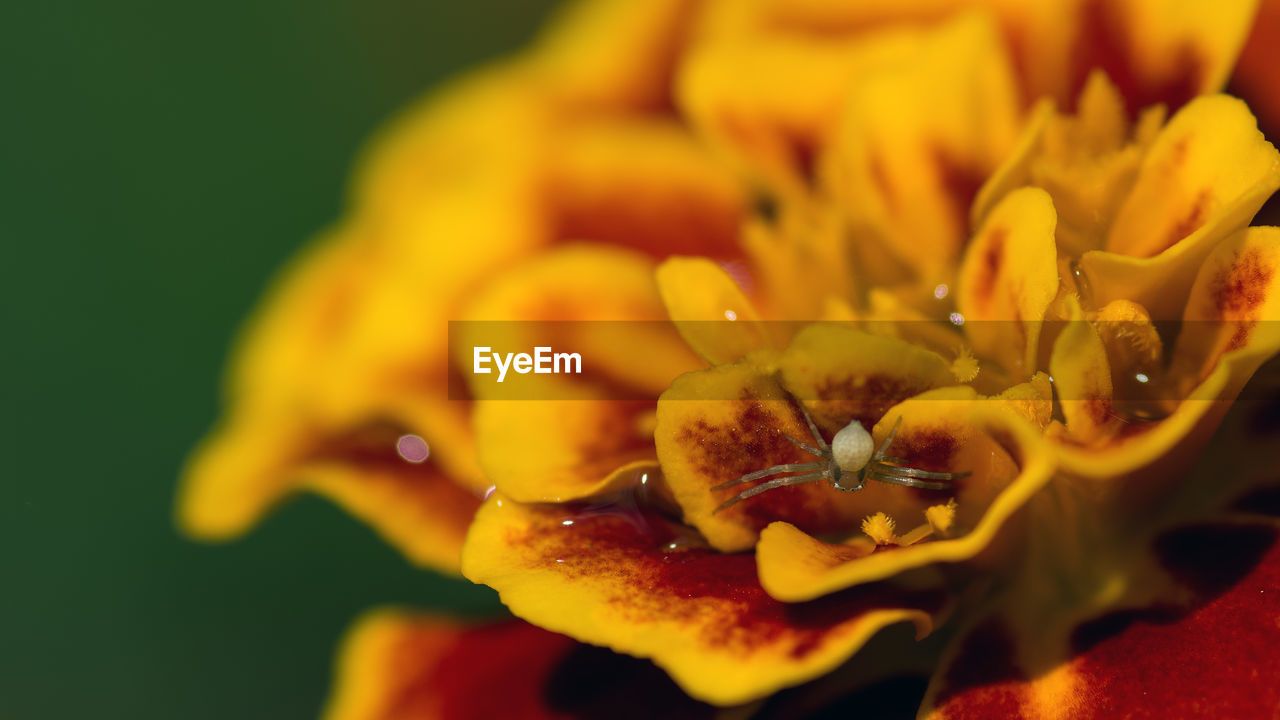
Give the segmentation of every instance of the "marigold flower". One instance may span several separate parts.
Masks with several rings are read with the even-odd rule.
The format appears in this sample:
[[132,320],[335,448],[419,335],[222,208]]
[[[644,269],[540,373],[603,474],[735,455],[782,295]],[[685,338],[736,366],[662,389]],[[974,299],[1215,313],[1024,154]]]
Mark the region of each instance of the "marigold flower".
[[[1137,672],[1125,657],[1189,638],[1187,627],[1243,628],[1242,613],[1264,616],[1248,589],[1275,576],[1274,522],[1259,519],[1256,473],[1236,472],[1207,486],[1185,482],[1186,472],[1250,376],[1280,348],[1280,230],[1248,225],[1280,183],[1280,158],[1243,102],[1219,93],[1249,30],[1254,4],[1053,3],[590,0],[575,5],[526,53],[478,72],[406,114],[367,154],[346,219],[288,272],[244,339],[231,375],[229,414],[192,459],[178,508],[183,528],[210,540],[242,533],[278,499],[299,488],[324,493],[370,523],[415,562],[492,586],[520,622],[466,627],[442,618],[383,612],[363,620],[348,641],[329,715],[338,720],[507,714],[558,717],[542,692],[579,646],[562,636],[654,661],[683,692],[656,678],[653,713],[709,714],[712,706],[750,705],[838,670],[888,627],[909,624],[919,638],[946,627],[921,716],[1064,717],[1135,712]],[[591,377],[529,378],[548,399],[515,399],[464,373],[484,322],[498,320],[503,343],[526,348],[569,336],[592,355]],[[1280,679],[1198,668],[1214,713],[1242,714],[1275,695]],[[1105,634],[1107,614],[1171,597],[1199,603],[1161,640],[1146,627]],[[826,443],[855,422],[869,433],[883,474],[840,466]],[[1223,541],[1254,558],[1225,579],[1187,561],[1217,552]],[[1249,663],[1277,632],[1269,621],[1246,643],[1218,649],[1229,663]],[[765,470],[780,467],[777,487],[728,503]],[[480,699],[479,673],[517,682],[508,694]],[[397,437],[423,437],[427,457],[397,457]],[[1140,707],[1170,707],[1190,693],[1171,692]],[[912,643],[897,636],[887,656],[911,655]],[[1187,670],[1169,666],[1165,691]]]

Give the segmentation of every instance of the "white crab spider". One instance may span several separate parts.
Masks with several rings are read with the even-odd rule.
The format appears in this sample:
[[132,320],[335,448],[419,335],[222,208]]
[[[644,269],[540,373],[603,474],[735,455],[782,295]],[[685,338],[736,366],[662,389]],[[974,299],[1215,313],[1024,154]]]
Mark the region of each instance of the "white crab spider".
[[[860,491],[868,478],[889,484],[932,490],[950,490],[955,480],[970,476],[969,472],[952,473],[928,471],[905,466],[902,458],[885,456],[903,420],[900,415],[884,442],[876,450],[872,437],[859,421],[853,420],[836,434],[828,446],[802,402],[797,402],[817,447],[785,435],[786,439],[807,452],[824,459],[816,462],[782,464],[745,474],[736,479],[714,486],[711,490],[719,490],[785,473],[803,473],[775,478],[731,497],[718,506],[714,512],[718,512],[741,501],[775,488],[825,480],[830,481],[835,489],[847,492]],[[846,485],[841,481],[846,473],[856,473],[856,485]]]

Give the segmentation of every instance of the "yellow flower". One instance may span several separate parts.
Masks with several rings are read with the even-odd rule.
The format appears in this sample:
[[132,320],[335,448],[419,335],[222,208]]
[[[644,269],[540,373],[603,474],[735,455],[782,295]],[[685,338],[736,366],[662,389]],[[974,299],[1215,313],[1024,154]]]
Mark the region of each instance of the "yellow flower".
[[[1246,226],[1280,181],[1280,165],[1244,103],[1220,95],[1255,9],[1248,1],[1171,8],[1147,1],[833,3],[815,0],[592,0],[575,4],[530,51],[466,77],[403,116],[365,155],[346,218],[287,272],[241,342],[229,380],[227,416],[191,459],[178,506],[179,524],[197,538],[224,539],[245,531],[276,501],[299,488],[323,493],[364,519],[415,562],[493,586],[514,614],[536,626],[657,663],[689,697],[660,682],[653,714],[753,702],[838,669],[886,627],[907,623],[922,637],[945,622],[957,639],[938,664],[924,713],[993,716],[1008,697],[1028,716],[1052,716],[1124,696],[1097,679],[1107,662],[1071,646],[1073,631],[1113,607],[1142,607],[1177,584],[1146,559],[1176,525],[1228,506],[1257,479],[1246,475],[1188,491],[1177,470],[1199,450],[1251,373],[1280,346],[1280,230]],[[330,718],[548,715],[545,689],[581,646],[524,623],[463,627],[443,618],[381,612],[360,623],[346,645]],[[838,492],[834,475],[725,504],[744,487],[719,486],[775,465],[827,462],[825,444],[856,420],[893,467],[949,478],[941,489],[903,487],[870,473],[858,492]],[[479,341],[516,349],[570,339],[594,361],[588,378],[531,378],[538,399],[521,399],[465,373]],[[873,659],[889,667],[914,651],[904,639]],[[405,435],[424,439],[428,458],[396,452]],[[983,689],[1007,670],[1010,687]],[[1185,323],[1174,339],[1160,322]],[[1218,706],[1240,709],[1238,691]]]

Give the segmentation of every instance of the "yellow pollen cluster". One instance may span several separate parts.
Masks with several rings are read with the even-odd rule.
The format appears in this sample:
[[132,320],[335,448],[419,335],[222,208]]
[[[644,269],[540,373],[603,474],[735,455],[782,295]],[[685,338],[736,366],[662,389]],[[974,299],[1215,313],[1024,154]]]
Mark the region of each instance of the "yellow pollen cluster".
[[896,540],[895,530],[895,521],[883,511],[865,518],[861,525],[862,532],[864,533],[879,545],[885,545],[894,544]]

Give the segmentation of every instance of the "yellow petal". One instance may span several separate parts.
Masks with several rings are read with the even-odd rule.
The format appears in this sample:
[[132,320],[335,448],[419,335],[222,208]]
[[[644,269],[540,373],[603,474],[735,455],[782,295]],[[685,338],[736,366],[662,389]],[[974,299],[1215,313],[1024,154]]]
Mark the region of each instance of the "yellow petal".
[[944,600],[938,591],[910,591],[879,586],[811,605],[789,606],[769,598],[757,583],[754,559],[749,555],[726,555],[686,544],[678,529],[655,515],[631,507],[524,506],[495,494],[479,512],[464,549],[463,572],[469,578],[497,589],[503,602],[518,616],[544,628],[640,657],[653,658],[690,696],[720,705],[744,703],[826,673],[847,659],[880,628],[899,622],[913,621],[922,635],[931,628],[930,615]]
[[[992,544],[1002,526],[1052,475],[1053,463],[1038,430],[1004,408],[948,394],[933,399],[917,398],[900,407],[909,418],[901,427],[910,447],[891,451],[923,467],[927,449],[934,456],[944,444],[954,448],[954,456],[945,459],[951,470],[970,470],[974,476],[958,481],[957,512],[951,538],[918,543],[907,547],[886,546],[877,552],[857,541],[844,545],[823,542],[789,524],[778,521],[762,532],[756,552],[761,583],[772,597],[791,602],[804,601],[936,563],[969,560]],[[925,503],[916,511],[921,523],[927,522]],[[880,484],[868,481],[866,490]],[[903,519],[903,526],[916,525]]]
[[654,0],[637,4],[628,0],[575,0],[563,8],[534,47],[530,60],[568,102],[605,110],[642,111],[659,111],[669,106],[670,69],[678,53],[695,5],[687,0]]
[[1077,477],[1110,478],[1138,475],[1150,481],[1148,487],[1162,488],[1168,478],[1192,462],[1255,370],[1280,349],[1280,336],[1276,325],[1280,312],[1280,230],[1268,227],[1242,230],[1223,243],[1206,260],[1193,287],[1164,391],[1174,396],[1169,416],[1158,420],[1128,419],[1119,432],[1086,448],[1068,443],[1057,449],[1064,469]]
[[[715,486],[779,464],[809,463],[823,460],[797,447],[786,436],[811,444],[815,442],[795,402],[803,401],[828,439],[855,418],[870,430],[889,408],[912,395],[952,382],[948,364],[937,355],[897,340],[870,335],[839,326],[815,325],[804,328],[777,361],[775,378],[772,356],[758,356],[742,362],[682,376],[660,398],[655,442],[666,477],[686,522],[698,528],[715,548],[728,552],[753,546],[760,530],[773,521],[783,520],[816,534],[851,531],[863,517],[878,510],[919,509],[909,491],[884,485],[852,493],[838,492],[825,481],[776,488],[717,511],[719,506],[748,486],[712,490]],[[880,428],[876,439],[881,442],[889,430]]]
[[1069,77],[1067,98],[1074,97],[1093,68],[1101,68],[1120,88],[1133,116],[1140,109],[1159,102],[1175,109],[1201,93],[1220,90],[1226,81],[1250,27],[1257,4],[1256,0],[1233,0],[1216,4],[1190,3],[1171,5],[1160,0],[1127,0],[1123,2],[1079,2],[1072,23],[1077,43],[1072,49],[1068,65],[1060,65]]
[[[835,146],[823,171],[855,230],[863,233],[876,246],[859,254],[866,271],[883,285],[894,276],[917,276],[931,282],[943,282],[966,237],[969,207],[982,182],[1014,146],[1020,113],[1012,72],[996,28],[984,15],[972,14],[948,22],[932,33],[906,63],[891,63],[858,77],[851,85]],[[886,253],[898,266],[884,266]]]
[[904,59],[918,43],[917,33],[901,30],[868,34],[851,43],[847,39],[799,38],[779,33],[724,33],[722,28],[718,38],[697,46],[682,60],[677,79],[677,91],[681,109],[707,141],[756,180],[785,195],[795,195],[812,180],[818,154],[838,122],[847,86],[859,73],[889,61]]
[[554,158],[548,163],[543,200],[549,211],[556,238],[574,241],[587,240],[638,249],[660,259],[673,254],[696,254],[723,259],[738,255],[738,229],[746,206],[745,189],[683,126],[664,118],[634,118],[626,117],[568,121],[555,138]]
[[501,492],[521,502],[562,502],[606,493],[635,481],[647,473],[658,477],[657,464],[651,436],[646,432],[641,420],[653,410],[653,403],[592,399],[588,394],[579,400],[491,400],[479,402],[474,418],[478,452],[485,474]]
[[1115,430],[1120,419],[1115,413],[1111,370],[1104,344],[1097,331],[1084,317],[1077,301],[1072,297],[1068,303],[1071,314],[1067,323],[1054,342],[1050,364],[1050,370],[1068,430],[1073,438],[1083,443],[1093,442]]
[[1188,379],[1206,377],[1227,354],[1236,355],[1239,369],[1249,373],[1280,349],[1280,266],[1280,227],[1246,228],[1220,244],[1203,264],[1193,286],[1183,319],[1184,327],[1175,350],[1174,369],[1187,374]]
[[224,540],[245,532],[265,512],[291,491],[308,490],[324,495],[366,522],[415,564],[457,573],[460,544],[479,502],[479,495],[455,483],[433,460],[415,465],[397,456],[397,440],[403,431],[393,426],[370,425],[347,434],[318,435],[296,427],[294,417],[260,415],[251,421],[239,420],[212,436],[195,452],[187,470],[178,503],[178,522],[185,531],[202,540]]
[[1220,240],[1246,224],[1280,184],[1280,153],[1258,133],[1254,117],[1240,100],[1220,95],[1198,98],[1174,116],[1156,140],[1144,160],[1134,189],[1123,205],[1109,233],[1105,252],[1088,252],[1079,260],[1092,292],[1091,301],[1096,308],[1121,298],[1145,305],[1155,319],[1176,319],[1200,264]]
[[1014,377],[1029,377],[1035,369],[1040,330],[1047,308],[1057,293],[1059,284],[1054,233],[1057,218],[1052,201],[1047,193],[1037,188],[1022,188],[1009,194],[992,211],[966,251],[958,280],[957,307],[964,319],[966,332],[978,354],[997,359]]
[[732,362],[756,350],[769,347],[770,342],[766,332],[750,302],[732,278],[719,266],[705,258],[677,257],[666,261],[657,270],[657,283],[669,316],[689,345],[710,363]]
[[903,400],[930,389],[953,384],[949,363],[938,355],[901,340],[874,335],[839,325],[817,324],[808,326],[797,335],[778,362],[782,382],[788,391],[806,404],[820,428],[829,434],[833,434],[855,419],[869,429],[880,421],[886,411]]
[[[578,398],[564,383],[591,383],[608,397],[625,399],[652,398],[679,374],[697,367],[699,363],[668,323],[654,277],[655,262],[635,251],[602,245],[574,244],[551,249],[496,276],[461,311],[462,322],[454,323],[454,363],[463,370],[471,393],[477,398],[521,400]],[[490,348],[484,354],[532,353],[538,347],[549,348],[548,353],[578,353],[580,375],[498,373],[492,362],[485,362],[489,373],[474,373],[477,348]]]

